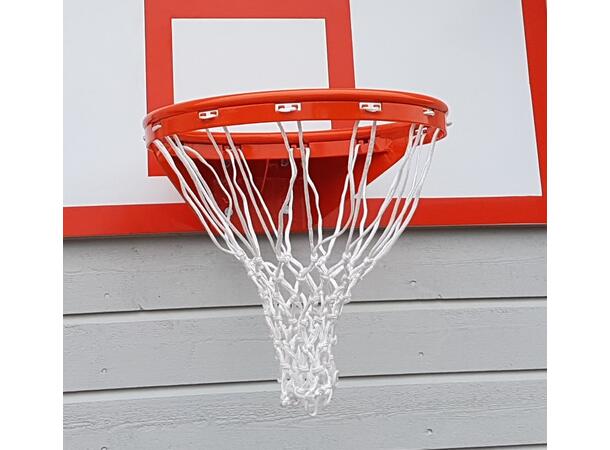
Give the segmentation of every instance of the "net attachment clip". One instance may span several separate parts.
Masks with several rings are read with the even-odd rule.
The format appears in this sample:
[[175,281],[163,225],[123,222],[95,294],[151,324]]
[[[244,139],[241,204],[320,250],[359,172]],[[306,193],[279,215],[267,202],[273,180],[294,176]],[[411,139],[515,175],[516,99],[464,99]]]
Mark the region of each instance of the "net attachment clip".
[[205,111],[199,112],[199,116],[198,114],[199,119],[206,120],[212,119],[218,117],[219,113],[218,110],[211,110],[209,111]]
[[301,111],[301,103],[277,103],[279,104],[275,104],[275,112],[286,113],[298,111]]
[[381,103],[377,102],[360,102],[359,105],[360,109],[372,113],[379,112],[383,109]]

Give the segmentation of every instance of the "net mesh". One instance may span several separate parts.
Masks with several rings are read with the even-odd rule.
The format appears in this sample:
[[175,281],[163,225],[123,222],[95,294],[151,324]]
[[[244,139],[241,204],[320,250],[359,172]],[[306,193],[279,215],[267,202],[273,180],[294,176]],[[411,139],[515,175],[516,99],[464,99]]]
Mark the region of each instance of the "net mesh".
[[[391,247],[409,223],[416,209],[424,182],[430,166],[439,130],[413,124],[410,128],[403,155],[396,165],[394,178],[380,207],[372,213],[367,204],[367,177],[375,145],[377,122],[371,123],[368,150],[361,154],[356,138],[359,124],[355,122],[347,150],[347,169],[336,217],[332,224],[324,224],[320,203],[320,195],[309,173],[311,149],[305,144],[302,123],[296,122],[298,145],[291,146],[285,129],[285,123],[277,122],[278,129],[282,136],[291,173],[289,184],[280,212],[274,217],[257,186],[242,149],[235,143],[228,128],[223,128],[227,144],[220,145],[209,130],[204,130],[220,162],[214,165],[175,135],[155,140],[154,144],[177,177],[182,195],[194,211],[216,246],[240,261],[258,290],[280,368],[281,405],[302,405],[311,416],[331,400],[339,376],[332,351],[337,341],[336,331],[337,321],[355,286]],[[290,241],[296,182],[302,182],[303,201],[306,213],[309,254],[305,257],[296,256]],[[353,173],[357,158],[365,158],[359,183]],[[221,189],[222,203],[210,184],[213,180]],[[254,216],[262,228],[262,234],[255,233]],[[198,167],[204,167],[211,173],[203,175]],[[384,217],[386,227],[380,227]]]

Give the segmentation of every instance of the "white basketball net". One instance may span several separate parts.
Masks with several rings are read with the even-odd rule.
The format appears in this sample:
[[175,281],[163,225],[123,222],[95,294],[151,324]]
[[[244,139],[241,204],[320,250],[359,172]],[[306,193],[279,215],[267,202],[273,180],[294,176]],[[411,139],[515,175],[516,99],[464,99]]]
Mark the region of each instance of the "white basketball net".
[[[272,216],[254,180],[241,148],[235,144],[228,129],[223,128],[228,143],[225,147],[218,144],[209,130],[205,131],[220,160],[222,169],[220,173],[198,152],[186,145],[175,135],[153,141],[178,178],[183,196],[193,209],[212,240],[220,249],[241,261],[258,290],[280,367],[281,405],[303,405],[309,414],[315,415],[320,406],[330,403],[338,377],[332,350],[337,341],[335,327],[344,305],[350,301],[352,289],[393,245],[410,221],[416,209],[423,184],[430,166],[439,129],[433,130],[430,145],[422,145],[429,131],[425,126],[411,125],[404,153],[395,168],[395,176],[379,210],[370,218],[367,206],[367,176],[373,153],[377,124],[373,121],[367,152],[360,182],[356,186],[354,169],[358,156],[357,132],[358,121],[354,126],[348,149],[347,172],[335,222],[325,229],[320,208],[320,194],[309,174],[310,149],[304,144],[302,125],[297,121],[299,144],[295,149],[290,145],[283,124],[278,122],[291,170],[291,177],[282,210],[276,218]],[[293,255],[291,241],[291,227],[293,215],[293,190],[299,171],[302,175],[307,217],[310,257],[302,262]],[[220,186],[229,208],[221,208],[205,178],[197,169],[196,160],[209,170]],[[185,167],[195,192],[189,185],[169,153],[174,154]],[[255,233],[251,218],[255,214],[262,226],[261,243]],[[389,218],[385,229],[379,228],[384,214]],[[300,163],[295,156],[296,148],[301,153]],[[342,236],[340,251],[337,244]],[[234,225],[235,216],[240,226]]]

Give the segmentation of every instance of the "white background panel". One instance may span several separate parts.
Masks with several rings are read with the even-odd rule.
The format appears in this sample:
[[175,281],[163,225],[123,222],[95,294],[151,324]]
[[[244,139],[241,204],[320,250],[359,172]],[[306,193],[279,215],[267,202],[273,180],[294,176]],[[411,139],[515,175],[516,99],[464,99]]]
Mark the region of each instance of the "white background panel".
[[[248,92],[285,89],[324,88],[329,87],[325,21],[321,19],[172,19],[173,47],[174,101],[179,102],[193,99]],[[240,126],[239,131],[278,131],[275,123]],[[304,123],[304,129],[312,130],[330,127],[330,122],[313,121]],[[293,123],[289,123],[285,128],[297,130]]]
[[[423,93],[440,98],[450,106],[450,119],[455,123],[449,130],[448,137],[439,144],[423,192],[426,197],[514,196],[541,195],[541,191],[526,54],[521,0],[383,0],[379,1],[351,0],[356,83],[358,87],[392,89]],[[382,196],[390,183],[393,170],[371,184],[371,196]]]
[[[530,96],[520,0],[387,0],[381,1],[351,0],[356,79],[358,87],[397,89],[427,93],[448,102],[454,124],[447,139],[439,145],[424,191],[425,196],[467,196],[540,195],[540,183]],[[65,22],[64,155],[64,201],[67,206],[181,202],[165,177],[147,177],[146,151],[143,144],[141,122],[146,112],[145,88],[144,20],[143,1],[111,0],[98,3],[67,0],[64,5]],[[173,19],[175,101],[245,91],[329,86],[324,19]],[[372,184],[368,194],[382,196],[389,181],[390,173]]]
[[107,0],[100,2],[65,0],[64,5],[64,205],[69,206],[180,202],[180,197],[165,177],[147,177],[147,154],[143,141],[142,121],[146,113],[145,86],[144,7],[143,1]]
[[174,82],[174,100],[178,102],[199,98],[243,92],[317,87],[321,88],[328,87],[328,78],[325,24],[323,19],[172,19]]

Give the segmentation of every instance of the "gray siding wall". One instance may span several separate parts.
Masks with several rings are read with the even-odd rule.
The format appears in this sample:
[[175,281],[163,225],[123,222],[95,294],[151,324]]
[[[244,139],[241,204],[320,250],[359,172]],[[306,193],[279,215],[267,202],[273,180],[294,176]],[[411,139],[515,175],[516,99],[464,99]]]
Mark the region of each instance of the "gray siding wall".
[[[256,292],[238,263],[218,250],[203,236],[176,236],[75,240],[64,242],[65,288],[64,349],[65,449],[358,449],[545,448],[546,298],[546,243],[545,228],[521,228],[410,229],[376,269],[362,282],[341,318],[336,356],[341,379],[332,403],[315,418],[307,417],[301,409],[280,408],[276,365]],[[296,245],[305,248],[305,240],[297,239]]]

